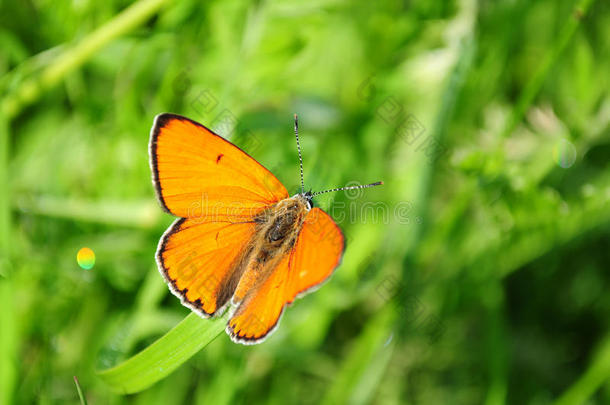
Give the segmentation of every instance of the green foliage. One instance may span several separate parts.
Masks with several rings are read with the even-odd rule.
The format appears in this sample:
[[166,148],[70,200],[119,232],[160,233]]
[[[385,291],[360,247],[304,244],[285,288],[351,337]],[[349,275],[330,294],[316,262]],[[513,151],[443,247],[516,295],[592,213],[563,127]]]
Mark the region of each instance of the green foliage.
[[[140,0],[129,7],[125,2],[38,2],[0,2],[0,331],[0,403],[234,403],[587,404],[610,404],[610,274],[610,75],[610,9],[606,1],[356,1],[272,2]],[[287,310],[276,334],[259,346],[234,345],[222,331],[222,321],[200,320],[171,295],[157,271],[153,257],[160,235],[173,220],[156,205],[146,149],[153,116],[166,111],[179,113],[218,129],[274,172],[293,194],[299,183],[291,114],[299,113],[306,186],[318,190],[353,182],[384,181],[384,185],[355,194],[321,195],[315,202],[336,217],[349,240],[343,264],[328,283]],[[75,255],[84,245],[94,250],[97,262],[91,271],[79,268]],[[219,125],[222,117],[234,124]]]

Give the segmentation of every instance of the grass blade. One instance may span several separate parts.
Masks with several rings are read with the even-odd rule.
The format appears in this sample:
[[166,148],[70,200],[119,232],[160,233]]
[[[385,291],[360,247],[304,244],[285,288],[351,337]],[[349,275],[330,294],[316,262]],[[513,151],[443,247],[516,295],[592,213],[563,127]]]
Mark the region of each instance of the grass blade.
[[19,342],[21,339],[19,325],[19,319],[15,314],[16,312],[14,294],[15,287],[13,282],[0,276],[0,304],[3,309],[0,313],[0,346],[0,404],[9,404],[14,402],[15,389],[20,371],[19,366],[19,355],[20,347]]
[[79,398],[81,405],[87,405],[87,402],[81,387],[79,383],[78,378],[75,376],[74,375],[74,380],[77,390]]
[[142,391],[168,375],[218,336],[224,329],[227,321],[226,316],[213,319],[203,319],[192,312],[184,320],[162,337],[141,352],[135,355],[121,364],[106,370],[98,371],[98,375],[113,391],[127,394]]
[[584,374],[555,402],[555,405],[574,405],[586,403],[593,393],[605,382],[610,378],[610,337],[607,337],[602,343],[593,359],[591,364]]
[[13,206],[20,211],[55,218],[63,218],[78,221],[141,228],[150,228],[156,225],[161,216],[156,201],[142,201],[120,202],[103,200],[99,201],[85,200],[68,197],[57,197],[46,195],[39,196],[25,195],[19,195],[14,198]]
[[42,92],[54,86],[69,73],[88,61],[92,56],[104,46],[143,23],[161,8],[167,0],[141,0],[128,7],[118,15],[90,34],[75,46],[67,50],[41,72],[39,77],[24,81],[12,95],[4,99],[1,108],[9,119],[17,116],[22,109],[39,98]]
[[542,87],[547,77],[549,72],[557,60],[569,43],[584,17],[588,11],[594,0],[581,0],[576,5],[573,12],[568,21],[566,21],[553,46],[544,57],[541,62],[538,69],[530,79],[521,93],[518,99],[511,118],[504,129],[503,138],[510,136],[522,119],[527,110],[531,105]]

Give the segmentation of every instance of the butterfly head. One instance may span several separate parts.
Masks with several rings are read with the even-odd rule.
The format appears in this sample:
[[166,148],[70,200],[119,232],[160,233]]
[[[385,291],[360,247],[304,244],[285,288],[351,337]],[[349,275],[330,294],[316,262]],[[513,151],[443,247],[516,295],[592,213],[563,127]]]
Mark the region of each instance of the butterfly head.
[[310,190],[302,193],[298,193],[292,196],[291,199],[295,199],[300,201],[305,207],[307,211],[311,210],[314,207],[313,196],[314,193]]
[[311,190],[308,191],[302,194],[303,198],[305,199],[308,205],[309,209],[310,209],[314,207],[313,198],[313,194]]

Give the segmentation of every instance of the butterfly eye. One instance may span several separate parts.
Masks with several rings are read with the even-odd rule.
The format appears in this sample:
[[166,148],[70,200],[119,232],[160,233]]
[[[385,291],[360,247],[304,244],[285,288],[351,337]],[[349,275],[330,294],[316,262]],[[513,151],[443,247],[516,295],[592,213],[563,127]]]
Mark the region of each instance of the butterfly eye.
[[305,198],[307,205],[308,210],[311,210],[314,206],[313,198],[312,193],[311,191],[307,191],[309,192],[305,193]]

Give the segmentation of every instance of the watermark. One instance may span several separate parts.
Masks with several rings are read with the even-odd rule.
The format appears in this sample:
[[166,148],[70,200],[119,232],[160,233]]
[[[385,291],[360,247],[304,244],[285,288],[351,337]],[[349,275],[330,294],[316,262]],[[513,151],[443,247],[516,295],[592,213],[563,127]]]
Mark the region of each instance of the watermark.
[[357,89],[357,95],[361,100],[366,101],[371,101],[375,96],[377,89],[374,83],[375,75],[371,75],[361,82]]
[[[197,115],[198,119],[211,119],[205,125],[218,134],[227,139],[231,139],[231,142],[238,145],[248,153],[251,154],[256,153],[263,143],[259,137],[252,131],[244,126],[230,108],[220,102],[219,99],[210,88],[203,88],[195,93],[190,100],[187,102]],[[189,75],[189,70],[182,70],[174,79],[172,83],[174,91],[178,93],[186,94],[194,87]]]
[[[435,162],[444,157],[449,156],[449,148],[436,137],[431,135],[425,136],[426,128],[412,113],[408,113],[404,107],[395,96],[390,95],[385,97],[375,108],[376,115],[386,124],[394,127],[396,136],[409,146],[414,148],[414,152],[422,152],[431,162]],[[363,101],[370,102],[375,98],[377,91],[375,84],[375,75],[371,75],[364,80],[358,87],[356,92],[358,97]]]
[[[395,275],[388,275],[374,285],[374,291],[380,298],[384,305],[390,305],[397,314],[399,320],[398,331],[410,330],[418,333],[424,336],[428,344],[433,344],[440,340],[446,329],[444,323],[440,318],[427,308],[416,293],[409,289],[406,282],[399,280]],[[366,281],[372,281],[376,278],[379,268],[377,264],[379,261],[378,253],[374,253],[367,256],[362,262],[363,266],[358,275],[361,280]],[[394,333],[391,333],[389,340],[393,339]]]
[[[421,216],[415,215],[414,205],[408,201],[400,201],[393,205],[383,201],[371,201],[359,202],[354,194],[348,195],[348,201],[338,201],[332,198],[327,210],[332,220],[340,225],[361,223],[366,224],[382,224],[387,225],[393,223],[404,225],[422,222]],[[275,210],[270,206],[254,202],[245,202],[241,200],[232,201],[225,198],[221,199],[215,196],[210,196],[206,193],[201,193],[198,198],[189,203],[186,217],[193,223],[223,222],[234,223],[253,222],[263,211],[267,209],[267,217],[279,216],[283,213]],[[315,216],[316,211],[310,211],[308,216],[311,221],[317,220]],[[275,209],[283,209],[279,207]]]
[[491,197],[489,202],[489,206],[492,207],[504,197],[505,197],[506,193],[510,191],[510,187],[508,183],[502,183],[499,187],[499,189],[493,192],[493,194]]
[[[173,266],[168,269],[171,273],[172,282],[181,295],[191,304],[200,307],[204,312],[209,313],[219,310],[226,303],[217,301],[219,290],[221,288],[223,280],[215,274],[216,267],[207,266],[207,269],[202,265],[201,256],[208,252],[203,252],[191,250],[189,254]],[[266,332],[267,325],[255,313],[247,313],[241,323],[240,330],[244,330]],[[219,227],[219,232],[223,227]],[[236,252],[237,257],[240,253]],[[165,262],[166,266],[169,264]]]
[[[443,322],[434,314],[428,311],[417,295],[408,291],[405,285],[393,276],[387,276],[375,286],[375,292],[387,304],[392,305],[400,318],[400,324],[405,326],[426,336],[428,342],[433,343],[439,340],[445,329]],[[199,304],[208,312],[216,309],[218,303],[206,301],[214,298],[222,282],[213,272],[208,272],[202,264],[201,257],[209,253],[193,250],[181,260],[175,263],[171,278],[179,280],[177,288],[187,288],[188,298],[192,303],[199,300]],[[314,246],[330,248],[337,254],[337,261],[342,253],[345,242],[345,237],[338,229],[337,225],[331,217],[323,211],[315,210],[307,215],[300,235],[304,235],[310,247]],[[220,249],[232,247],[231,234],[223,232],[224,226],[219,226],[217,232],[211,231],[210,235],[216,240],[216,247]],[[305,267],[297,269],[299,277],[307,277],[311,270]],[[371,266],[366,266],[367,271],[360,276],[369,278],[373,276]],[[335,266],[336,262],[317,262],[319,266]],[[294,250],[304,252],[297,239]],[[247,322],[249,327],[257,327],[251,322],[260,322],[260,320],[254,319]],[[376,259],[375,255],[370,255],[369,260],[372,264]],[[316,255],[317,249],[308,251],[308,255]],[[325,271],[321,268],[317,267],[316,271]],[[384,220],[382,214],[378,220]],[[411,205],[406,212],[412,210]],[[329,267],[328,274],[333,269]],[[236,255],[241,254],[236,251]]]
[[[189,254],[177,263],[174,268],[170,268],[172,279],[176,280],[176,289],[180,290],[187,289],[187,293],[190,297],[185,297],[191,302],[199,301],[201,306],[208,311],[213,309],[208,305],[217,305],[213,300],[222,281],[211,271],[206,274],[201,273],[205,270],[197,263],[200,263],[200,257],[193,249]],[[197,252],[200,254],[203,252]]]
[[[573,166],[577,158],[577,151],[575,146],[569,141],[565,139],[560,139],[555,144],[552,150],[552,157],[555,163],[560,167],[564,169],[567,169]],[[512,191],[512,189],[507,179],[499,186],[499,190],[494,193],[490,200],[489,205],[490,207],[494,205]]]
[[[254,313],[250,312],[245,315],[245,316],[240,327],[240,330],[258,331],[262,334],[268,330],[269,325],[262,321],[261,317]],[[248,338],[248,335],[243,337]],[[281,313],[277,315],[279,317]]]
[[[217,301],[218,293],[221,286],[222,280],[213,273],[216,268],[210,269],[213,271],[207,271],[200,265],[195,264],[196,255],[193,250],[188,256],[177,264],[173,272],[173,278],[181,284],[182,288],[186,288],[186,292],[181,293],[191,304],[197,305],[207,313],[215,312],[226,303]],[[266,332],[267,326],[257,314],[249,313],[244,315],[239,330]]]
[[395,276],[388,276],[381,281],[376,287],[376,293],[386,302],[393,306],[402,322],[413,331],[421,333],[427,338],[429,343],[434,343],[438,341],[445,331],[445,325],[439,317],[429,311],[421,301],[416,294],[409,292],[405,285],[398,280]]

